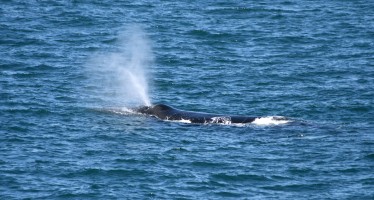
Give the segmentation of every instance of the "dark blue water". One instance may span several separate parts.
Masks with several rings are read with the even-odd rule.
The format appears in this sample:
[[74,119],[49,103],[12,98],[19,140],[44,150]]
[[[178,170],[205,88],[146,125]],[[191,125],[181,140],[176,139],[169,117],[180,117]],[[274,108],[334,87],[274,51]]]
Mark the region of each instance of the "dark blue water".
[[[374,199],[374,5],[373,1],[214,1],[167,2],[163,1],[36,1],[3,0],[0,4],[0,199]],[[250,125],[242,127],[219,125],[200,125],[161,121],[150,117],[114,112],[110,109],[126,107],[133,96],[129,94],[129,88],[119,83],[126,83],[128,77],[118,80],[117,68],[128,62],[126,52],[134,52],[129,35],[136,33],[147,42],[140,48],[135,48],[146,62],[141,64],[148,77],[150,100],[154,103],[164,103],[186,110],[257,116],[284,116],[294,119],[293,123],[278,125]]]

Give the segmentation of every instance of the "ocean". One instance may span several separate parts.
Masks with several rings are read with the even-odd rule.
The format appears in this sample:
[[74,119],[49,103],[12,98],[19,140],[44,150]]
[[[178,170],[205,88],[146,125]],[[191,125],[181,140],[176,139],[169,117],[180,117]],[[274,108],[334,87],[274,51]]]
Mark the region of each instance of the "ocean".
[[[110,1],[106,0],[78,1],[73,0],[41,1],[2,0],[0,4],[0,199],[374,199],[374,1],[298,1],[294,0],[264,1],[140,1]],[[230,124],[200,124],[166,121],[128,111],[135,106],[152,105],[159,103],[190,111],[266,117],[281,116],[290,119],[289,123],[254,123],[238,126]]]

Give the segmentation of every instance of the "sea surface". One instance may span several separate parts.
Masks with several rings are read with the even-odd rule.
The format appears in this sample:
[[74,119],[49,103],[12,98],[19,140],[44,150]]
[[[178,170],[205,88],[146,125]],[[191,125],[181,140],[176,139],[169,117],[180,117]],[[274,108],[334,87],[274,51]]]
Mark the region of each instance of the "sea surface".
[[[1,0],[0,5],[0,199],[374,199],[374,1],[349,1],[339,0],[323,1],[271,0],[257,1],[170,1],[44,0]],[[293,120],[285,124],[250,124],[242,126],[207,124],[192,124],[159,120],[153,117],[125,112],[129,107],[148,104],[163,103],[183,110],[253,116],[282,116]]]

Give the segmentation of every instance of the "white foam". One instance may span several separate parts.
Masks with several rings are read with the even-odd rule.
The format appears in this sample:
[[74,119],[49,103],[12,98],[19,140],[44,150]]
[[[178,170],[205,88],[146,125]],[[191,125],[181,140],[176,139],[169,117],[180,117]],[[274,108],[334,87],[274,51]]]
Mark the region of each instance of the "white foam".
[[189,120],[185,119],[180,119],[182,120],[177,120],[178,122],[185,123],[193,123]]
[[[251,123],[232,123],[230,118],[224,117],[214,117],[210,119],[213,121],[208,121],[205,123],[203,124],[216,124],[233,126],[244,127],[249,125],[250,124],[263,126],[276,125],[280,125],[285,124],[290,122],[292,121],[285,118],[286,117],[276,116],[269,116],[267,117],[261,117],[257,118]],[[184,123],[188,123],[188,124],[192,123],[192,121],[187,119],[175,120],[171,120],[167,118],[165,121],[175,122]]]
[[126,107],[122,107],[121,110],[122,112],[132,114],[136,113],[137,112],[132,109]]
[[122,115],[127,115],[136,114],[136,111],[135,111],[131,109],[126,107],[121,107],[123,108],[106,108],[94,109],[99,111],[101,112],[105,112],[117,114]]
[[269,117],[264,117],[256,118],[252,123],[252,124],[259,125],[278,125],[285,124],[291,122],[291,120],[287,120],[285,117],[277,116],[267,116]]
[[184,123],[192,123],[191,120],[181,118],[183,119],[179,120],[169,120],[167,117],[165,121],[175,122]]

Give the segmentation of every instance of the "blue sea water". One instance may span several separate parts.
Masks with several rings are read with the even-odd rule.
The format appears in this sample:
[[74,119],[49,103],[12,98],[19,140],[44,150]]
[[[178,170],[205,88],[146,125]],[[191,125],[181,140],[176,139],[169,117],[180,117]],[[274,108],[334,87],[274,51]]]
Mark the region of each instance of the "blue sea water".
[[[268,1],[197,1],[179,2],[157,1],[39,1],[1,0],[0,5],[0,199],[374,199],[374,1],[302,1],[290,0]],[[251,125],[245,126],[203,125],[168,122],[145,116],[111,111],[128,107],[139,88],[127,86],[129,76],[121,76],[124,65],[132,62],[133,55],[147,76],[149,98],[152,103],[163,103],[185,110],[257,116],[284,116],[293,119],[294,123],[279,125]]]

